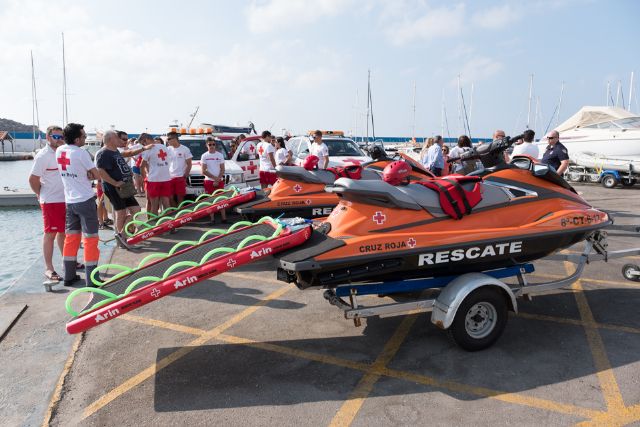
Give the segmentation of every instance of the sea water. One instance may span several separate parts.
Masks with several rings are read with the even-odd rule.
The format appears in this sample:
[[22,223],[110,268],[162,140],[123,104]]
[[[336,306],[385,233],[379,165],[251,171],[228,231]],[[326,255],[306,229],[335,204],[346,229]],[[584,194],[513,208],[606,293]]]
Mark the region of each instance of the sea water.
[[[40,208],[33,207],[0,208],[0,295],[28,268],[41,256],[41,243],[43,226]],[[25,189],[29,188],[28,179],[32,164],[31,160],[26,161],[0,162],[0,188],[8,187]]]

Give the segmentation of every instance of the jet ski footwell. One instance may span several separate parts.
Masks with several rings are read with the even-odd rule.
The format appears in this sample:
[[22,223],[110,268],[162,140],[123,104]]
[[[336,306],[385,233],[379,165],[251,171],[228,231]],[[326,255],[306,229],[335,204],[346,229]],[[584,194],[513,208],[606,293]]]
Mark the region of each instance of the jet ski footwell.
[[[209,230],[197,241],[177,243],[167,254],[151,254],[142,260],[138,268],[132,269],[122,266],[108,264],[98,267],[93,273],[107,269],[122,270],[104,284],[94,279],[96,274],[92,274],[92,279],[98,288],[83,288],[73,291],[67,299],[66,306],[68,312],[76,318],[69,322],[66,327],[67,331],[72,334],[84,331],[177,291],[191,286],[203,280],[294,246],[301,244],[308,239],[311,233],[311,225],[302,221],[285,223],[269,218],[264,218],[256,223],[238,222],[228,230]],[[84,308],[78,312],[73,309],[72,304],[77,295],[91,293],[91,298]]]

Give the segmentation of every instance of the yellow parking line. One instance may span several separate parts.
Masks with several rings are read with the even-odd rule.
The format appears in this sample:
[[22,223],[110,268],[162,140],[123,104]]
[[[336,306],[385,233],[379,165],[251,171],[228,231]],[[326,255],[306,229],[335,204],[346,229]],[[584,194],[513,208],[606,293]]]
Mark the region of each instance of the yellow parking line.
[[[355,370],[367,373],[372,371],[376,374],[433,387],[497,400],[509,403],[586,418],[600,417],[604,412],[519,394],[500,391],[482,387],[477,387],[450,381],[442,381],[431,377],[393,369],[385,367],[381,368],[373,368],[372,365],[340,358],[334,356],[315,353],[276,344],[262,342],[221,333],[215,339],[223,342],[241,345],[326,364]],[[175,330],[175,325],[160,321],[146,322],[151,326]]]
[[113,389],[85,408],[83,415],[83,419],[87,418],[106,405],[127,392],[169,365],[185,356],[198,347],[215,338],[227,329],[244,319],[272,300],[278,298],[293,288],[292,286],[285,286],[268,295],[264,299],[242,311],[220,325],[208,331],[184,346],[143,370],[123,383]]
[[257,282],[264,282],[281,286],[284,282],[269,278],[261,277],[262,276],[257,277],[253,275],[245,274],[237,272],[226,272],[217,277],[231,277],[248,280],[253,283]]
[[[582,320],[567,318],[553,316],[541,315],[520,312],[515,316],[521,318],[559,323],[568,324],[579,326],[584,326],[584,322]],[[602,323],[595,323],[594,326],[600,329],[604,329],[617,331],[638,334],[640,334],[640,328],[629,327],[625,326]]]
[[[574,294],[576,300],[580,315],[583,321],[583,326],[592,355],[596,371],[596,375],[600,383],[608,411],[619,411],[625,408],[624,402],[612,368],[607,355],[605,347],[597,327],[594,317],[582,288],[581,280],[577,280],[572,286],[573,289],[580,291]],[[564,264],[566,272],[570,271],[570,263],[566,262]]]
[[208,331],[201,329],[173,323],[163,321],[134,315],[127,313],[128,314],[121,315],[118,319],[147,325],[184,333],[199,336],[206,334]]
[[591,426],[597,427],[600,426],[624,426],[635,422],[640,421],[640,405],[633,405],[635,406],[625,407],[618,411],[614,411],[601,414],[587,421],[577,424],[577,425],[582,427]]
[[372,365],[370,370],[362,378],[348,398],[343,404],[330,423],[331,426],[348,426],[352,423],[364,402],[371,392],[375,384],[382,375],[378,372],[385,367],[393,358],[406,338],[411,328],[417,319],[419,315],[411,315],[405,317]]

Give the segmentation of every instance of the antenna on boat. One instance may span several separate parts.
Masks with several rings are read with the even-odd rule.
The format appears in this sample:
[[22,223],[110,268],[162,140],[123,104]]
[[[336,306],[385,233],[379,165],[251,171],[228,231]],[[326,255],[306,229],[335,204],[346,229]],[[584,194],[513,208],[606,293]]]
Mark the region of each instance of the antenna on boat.
[[197,106],[194,112],[191,114],[190,115],[191,118],[187,126],[187,129],[190,129],[193,122],[199,110],[199,106]]
[[631,106],[633,91],[633,87],[634,73],[632,70],[630,80],[629,97],[628,102],[628,106],[627,110],[630,111],[631,111]]
[[367,96],[367,102],[366,123],[366,140],[368,146],[369,144],[369,127],[370,105],[371,94],[370,85],[370,70],[368,70],[368,75]]
[[530,77],[529,91],[528,104],[527,123],[525,128],[530,129],[531,109],[532,96],[533,80],[533,74],[531,74]]
[[562,106],[563,96],[565,83],[563,80],[561,84],[561,88],[560,95],[558,105],[556,119],[556,126],[559,124],[561,107]]
[[474,84],[472,81],[471,86],[471,92],[470,103],[468,119],[467,121],[468,123],[469,133],[470,131],[470,126],[472,119],[473,106],[474,92]]
[[64,33],[62,31],[62,52],[63,74],[63,116],[62,123],[63,127],[67,125],[68,119],[68,115],[67,92],[66,69],[65,52]]
[[621,90],[621,82],[619,79],[618,83],[616,96],[615,105],[613,106],[617,107],[619,103],[619,101]]
[[32,105],[33,141],[34,152],[35,151],[36,139],[36,128],[38,132],[38,148],[40,148],[40,139],[41,141],[39,122],[39,115],[37,99],[37,93],[35,75],[34,67],[33,54],[30,50],[31,63],[32,77]]
[[442,92],[442,114],[441,121],[442,119],[441,127],[442,127],[441,131],[441,135],[445,134],[444,130],[446,125],[447,137],[451,138],[450,137],[450,133],[446,109],[445,98],[445,90],[443,87]]

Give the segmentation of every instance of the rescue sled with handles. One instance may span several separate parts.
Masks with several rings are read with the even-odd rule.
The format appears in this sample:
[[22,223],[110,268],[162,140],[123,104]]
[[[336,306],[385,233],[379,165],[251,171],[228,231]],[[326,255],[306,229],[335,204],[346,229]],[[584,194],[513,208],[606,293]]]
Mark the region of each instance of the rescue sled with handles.
[[[90,277],[95,287],[87,287],[74,290],[68,297],[65,305],[68,313],[75,318],[66,325],[67,331],[72,334],[82,332],[137,308],[224,272],[300,244],[307,240],[311,234],[311,224],[302,219],[282,221],[266,217],[254,223],[243,221],[237,222],[227,230],[211,229],[202,234],[198,241],[185,241],[177,243],[166,253],[154,253],[141,260],[137,267],[108,264],[97,267]],[[96,279],[98,273],[105,270],[118,271],[116,275],[103,283]],[[73,308],[82,303],[81,296],[91,295],[82,309]]]
[[[234,187],[226,189],[219,189],[210,194],[202,194],[194,201],[184,201],[177,207],[170,207],[157,215],[145,212],[137,212],[131,221],[125,225],[126,240],[127,244],[133,245],[153,237],[181,227],[193,221],[228,208],[253,200],[257,194],[253,188],[238,189]],[[146,221],[142,218],[147,216]]]

